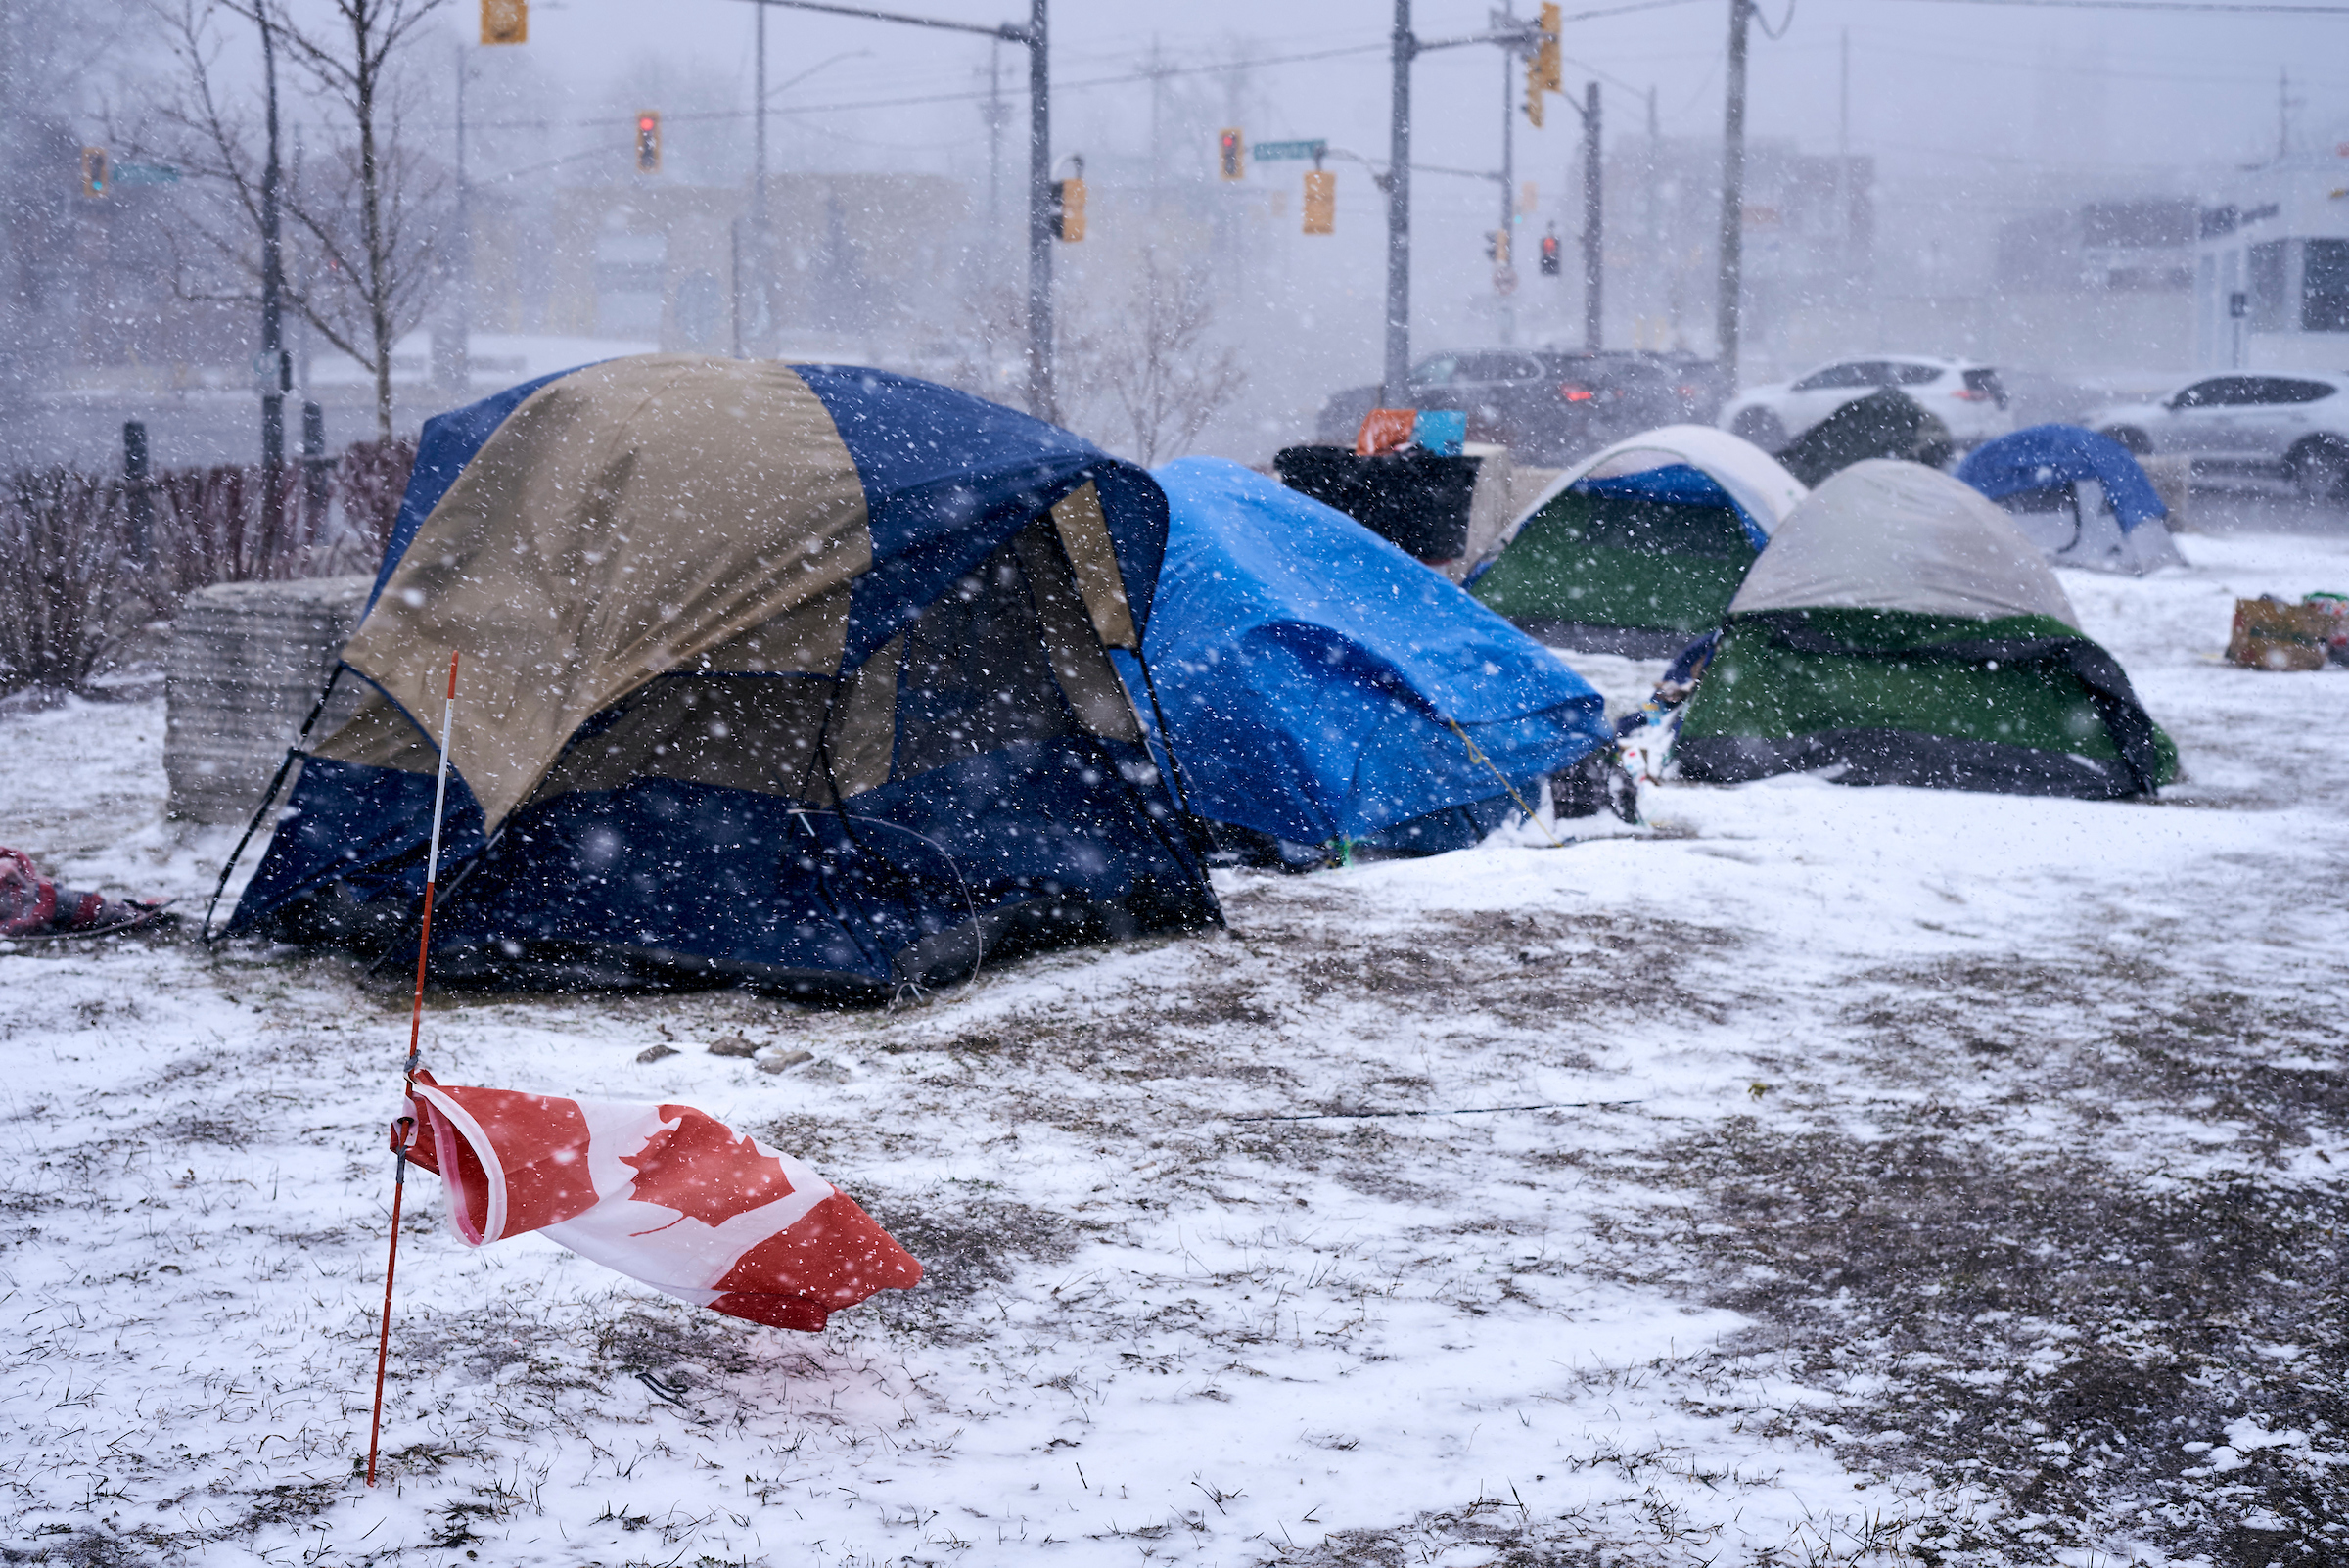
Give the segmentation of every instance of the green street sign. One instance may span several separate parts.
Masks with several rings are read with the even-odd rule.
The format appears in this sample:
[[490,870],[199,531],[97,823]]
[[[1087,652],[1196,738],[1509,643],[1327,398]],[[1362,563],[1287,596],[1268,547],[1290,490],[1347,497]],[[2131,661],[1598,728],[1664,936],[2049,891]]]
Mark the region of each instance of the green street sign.
[[1328,144],[1324,139],[1275,142],[1259,142],[1250,150],[1257,161],[1319,160],[1325,156]]
[[173,166],[119,162],[114,165],[114,178],[116,185],[127,187],[133,186],[176,184],[180,182],[180,170]]

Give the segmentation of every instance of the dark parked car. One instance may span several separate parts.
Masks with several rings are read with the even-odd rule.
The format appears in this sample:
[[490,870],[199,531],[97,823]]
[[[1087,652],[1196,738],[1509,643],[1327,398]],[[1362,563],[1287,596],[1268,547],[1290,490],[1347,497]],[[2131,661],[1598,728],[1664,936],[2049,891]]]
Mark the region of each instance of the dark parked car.
[[[1413,366],[1405,402],[1421,410],[1459,410],[1466,415],[1467,440],[1506,445],[1521,461],[1545,465],[1566,464],[1627,435],[1673,422],[1703,422],[1720,401],[1719,378],[1706,362],[1630,351],[1589,352],[1505,348],[1451,351],[1431,355]],[[1344,390],[1328,398],[1317,421],[1316,438],[1326,443],[1351,444],[1380,391],[1374,386]]]

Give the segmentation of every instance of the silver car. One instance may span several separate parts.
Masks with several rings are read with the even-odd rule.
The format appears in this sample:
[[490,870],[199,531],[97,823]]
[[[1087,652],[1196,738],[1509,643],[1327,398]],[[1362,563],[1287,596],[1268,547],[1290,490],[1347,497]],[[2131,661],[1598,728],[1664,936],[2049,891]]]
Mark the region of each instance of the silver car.
[[1830,362],[1791,381],[1749,388],[1725,404],[1715,423],[1774,454],[1846,405],[1885,388],[1897,388],[1943,423],[1957,448],[1966,449],[2015,429],[2008,396],[1996,368],[1969,360],[1914,354],[1874,354]]
[[2201,472],[2229,472],[2287,479],[2312,502],[2349,500],[2349,376],[2307,372],[2276,373],[2228,372],[2193,381],[2161,401],[2107,408],[2095,417],[2092,426],[2139,454],[2185,455]]

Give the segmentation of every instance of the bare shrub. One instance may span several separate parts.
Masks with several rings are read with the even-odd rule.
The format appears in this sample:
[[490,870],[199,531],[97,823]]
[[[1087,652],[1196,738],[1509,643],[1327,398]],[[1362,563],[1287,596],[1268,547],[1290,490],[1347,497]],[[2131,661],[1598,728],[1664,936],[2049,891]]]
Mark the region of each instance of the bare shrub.
[[141,594],[123,559],[127,512],[119,484],[63,468],[10,473],[0,493],[0,694],[36,686],[69,690],[83,688],[119,642],[126,616]]
[[153,482],[157,496],[154,563],[161,592],[173,599],[201,587],[219,582],[285,579],[312,575],[311,561],[328,528],[328,518],[308,515],[299,469],[285,464],[272,475],[257,465],[224,465],[209,468],[166,472]]
[[291,580],[347,571],[373,571],[380,561],[416,455],[413,441],[355,442],[337,463],[317,505],[298,464],[284,465],[273,474],[254,464],[167,471],[144,483],[151,512],[144,560],[132,554],[132,484],[64,468],[15,471],[0,479],[0,695],[33,686],[82,690],[141,622],[168,615],[186,593],[219,582]]
[[393,525],[418,452],[415,441],[393,439],[356,442],[347,448],[335,470],[333,492],[342,509],[346,544],[362,556],[369,571],[380,561]]

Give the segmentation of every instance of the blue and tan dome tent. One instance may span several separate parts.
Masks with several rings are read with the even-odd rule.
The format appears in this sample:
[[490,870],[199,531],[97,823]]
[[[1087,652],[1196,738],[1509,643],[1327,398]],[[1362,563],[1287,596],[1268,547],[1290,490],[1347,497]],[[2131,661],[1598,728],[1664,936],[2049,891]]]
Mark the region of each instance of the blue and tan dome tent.
[[1772,456],[1739,437],[1707,426],[1667,426],[1616,442],[1560,476],[1527,506],[1471,573],[1467,584],[1477,599],[1545,643],[1584,651],[1644,657],[1670,657],[1716,623],[1779,522],[1808,492]]
[[1612,743],[1601,697],[1558,658],[1440,576],[1342,513],[1241,466],[1221,459],[1185,458],[1153,471],[1172,507],[1171,536],[1145,645],[1161,714],[1172,739],[1184,803],[1227,848],[1251,834],[1327,853],[1360,846],[1401,853],[1428,853],[1469,846],[1541,792],[1541,782]]
[[293,799],[228,928],[290,939],[380,942],[414,916],[438,748],[431,732],[451,649],[463,655],[434,971],[445,980],[532,985],[730,979],[804,994],[873,994],[961,970],[1010,946],[1196,927],[1221,918],[1108,651],[1140,650],[1167,530],[1167,502],[1150,476],[1061,430],[953,391],[874,370],[645,355],[578,369],[431,421],[373,595],[337,671],[365,688],[356,713],[307,752]]
[[2184,564],[2166,525],[2169,510],[2135,456],[2113,438],[2081,427],[2053,423],[2030,426],[1985,442],[1960,461],[1955,476],[2003,507],[2054,563],[2140,576],[2160,566]]

